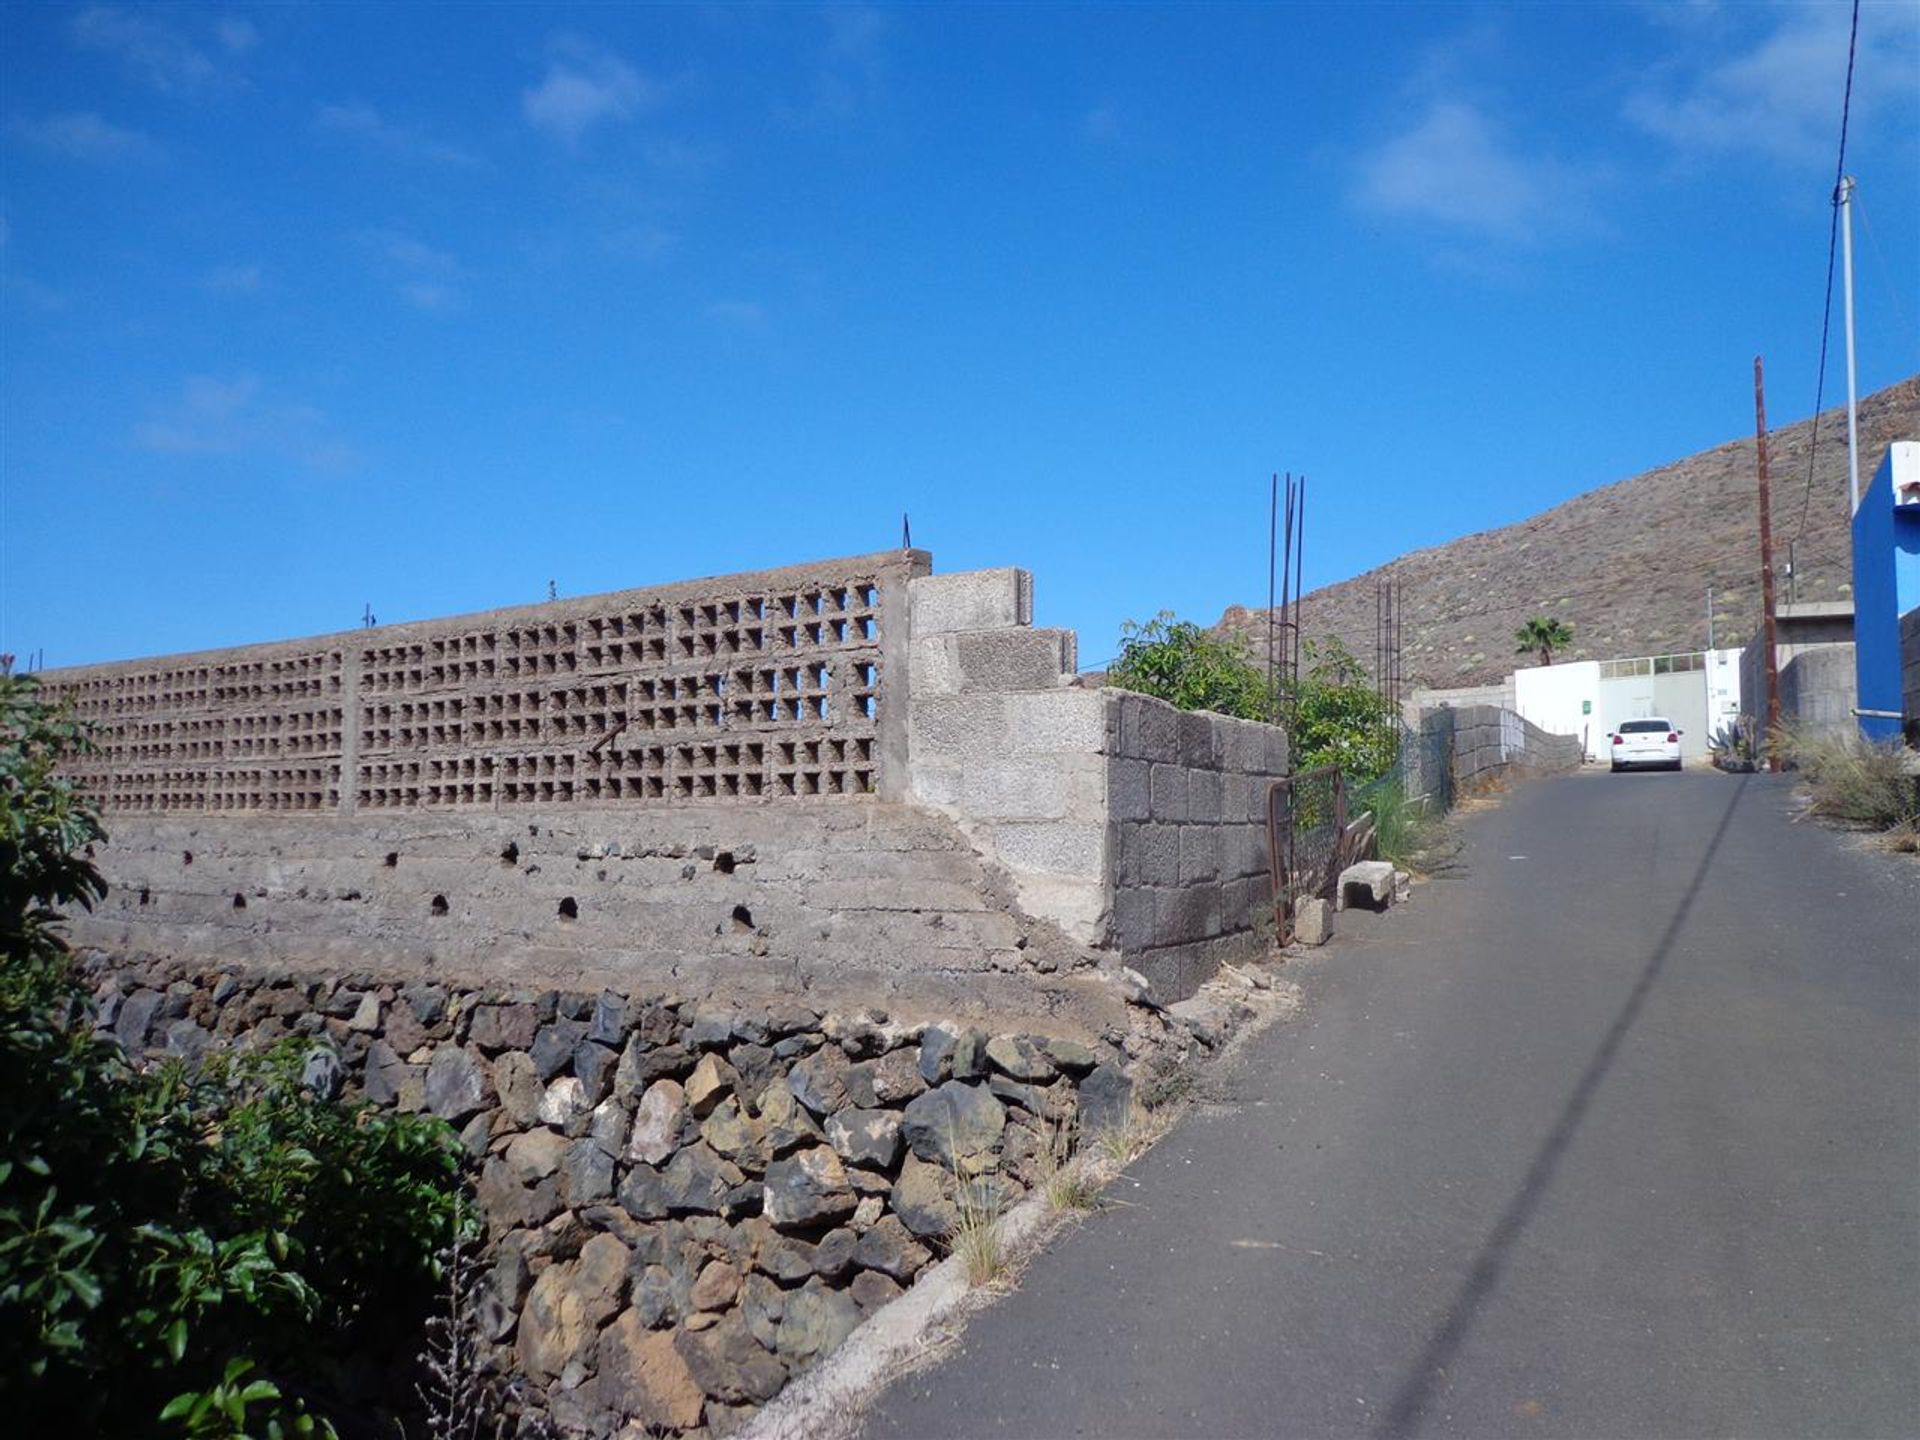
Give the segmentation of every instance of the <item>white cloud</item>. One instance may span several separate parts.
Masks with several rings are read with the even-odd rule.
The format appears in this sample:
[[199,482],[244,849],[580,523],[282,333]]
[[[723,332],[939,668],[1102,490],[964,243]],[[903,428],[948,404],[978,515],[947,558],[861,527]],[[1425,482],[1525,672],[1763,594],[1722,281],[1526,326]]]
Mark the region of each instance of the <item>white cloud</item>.
[[71,159],[99,163],[137,158],[152,152],[154,145],[144,133],[115,125],[94,112],[76,112],[29,120],[16,120],[11,129],[35,146]]
[[420,127],[389,121],[372,104],[356,99],[344,103],[322,105],[316,114],[315,127],[320,133],[340,136],[378,149],[403,160],[459,167],[473,167],[480,163],[475,155],[457,146],[438,140]]
[[72,21],[71,32],[76,45],[114,54],[156,89],[166,93],[182,93],[196,89],[213,78],[217,70],[212,60],[188,39],[158,17],[155,11],[96,5],[80,12]]
[[805,100],[777,102],[774,113],[786,123],[807,127],[844,122],[860,111],[880,89],[884,64],[888,17],[879,7],[858,3],[832,3],[821,8],[820,17],[826,31],[806,80],[807,92]]
[[188,377],[177,399],[154,410],[149,419],[133,427],[133,443],[151,453],[180,457],[243,456],[276,456],[314,470],[335,471],[350,468],[358,459],[352,448],[331,434],[323,413],[308,404],[278,401],[267,396],[259,377],[244,373],[229,378],[201,375]]
[[546,74],[541,83],[522,92],[522,110],[530,124],[567,143],[576,143],[591,127],[606,121],[626,119],[659,100],[659,88],[618,55],[576,37],[564,36],[554,40]]
[[[1695,28],[1687,48],[1629,96],[1624,112],[1631,123],[1685,152],[1699,155],[1753,150],[1794,164],[1830,157],[1838,142],[1841,99],[1845,83],[1851,7],[1821,0],[1760,11],[1745,9],[1694,17],[1720,22]],[[1882,104],[1911,95],[1920,59],[1920,9],[1908,4],[1866,4],[1861,7],[1853,101],[1855,131]],[[1756,16],[1763,16],[1763,29],[1755,33]]]
[[412,307],[429,311],[444,311],[458,308],[465,298],[458,284],[465,276],[465,269],[453,254],[436,248],[404,232],[388,230],[362,231],[355,239],[371,256],[375,269],[393,285],[396,293]]
[[1593,172],[1541,153],[1525,153],[1481,107],[1461,100],[1432,103],[1417,124],[1360,157],[1354,199],[1361,207],[1378,214],[1509,241],[1531,242],[1589,224]]

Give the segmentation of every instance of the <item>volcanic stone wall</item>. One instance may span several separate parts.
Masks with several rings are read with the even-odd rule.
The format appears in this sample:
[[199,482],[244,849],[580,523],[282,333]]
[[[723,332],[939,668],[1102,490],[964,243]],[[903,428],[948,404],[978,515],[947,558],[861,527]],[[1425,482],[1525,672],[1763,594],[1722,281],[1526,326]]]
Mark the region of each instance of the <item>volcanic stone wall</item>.
[[889,714],[886,674],[905,642],[905,582],[931,564],[924,552],[900,551],[302,640],[46,672],[42,684],[94,726],[100,750],[75,768],[109,813],[351,812],[364,809],[494,809],[535,804],[663,804],[886,793],[903,789],[904,719]]
[[1179,1035],[1142,1010],[1128,1026],[1072,1036],[985,1032],[960,1023],[901,1023],[878,1011],[825,1015],[799,1002],[723,1007],[652,993],[489,990],[419,981],[116,963],[96,952],[84,958],[100,999],[97,1026],[139,1060],[197,1062],[212,1046],[300,1045],[307,1082],[321,1095],[433,1113],[457,1127],[475,1168],[479,1203],[489,1230],[487,1283],[470,1319],[513,1433],[573,1435],[720,1433],[733,1428],[935,1261],[958,1221],[962,1186],[987,1211],[1010,1205],[1040,1178],[1049,1150],[1076,1124],[1084,1134],[1127,1121],[1134,1088],[1126,1064]]

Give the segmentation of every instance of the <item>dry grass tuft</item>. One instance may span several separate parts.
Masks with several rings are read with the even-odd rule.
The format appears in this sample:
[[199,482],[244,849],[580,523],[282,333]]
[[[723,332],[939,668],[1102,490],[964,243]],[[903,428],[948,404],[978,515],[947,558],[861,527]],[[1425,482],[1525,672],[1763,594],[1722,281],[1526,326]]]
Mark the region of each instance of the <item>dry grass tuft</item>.
[[978,1288],[990,1285],[1004,1277],[1008,1271],[1007,1258],[999,1228],[999,1205],[977,1181],[963,1180],[958,1187],[956,1202],[958,1216],[947,1236],[947,1247],[950,1253],[961,1257],[969,1285]]
[[1825,818],[1889,832],[1920,823],[1920,776],[1915,773],[1910,752],[1897,741],[1873,742],[1851,730],[1840,733],[1817,733],[1803,727],[1783,723],[1773,734],[1773,746],[1797,770],[1812,796],[1812,811]]

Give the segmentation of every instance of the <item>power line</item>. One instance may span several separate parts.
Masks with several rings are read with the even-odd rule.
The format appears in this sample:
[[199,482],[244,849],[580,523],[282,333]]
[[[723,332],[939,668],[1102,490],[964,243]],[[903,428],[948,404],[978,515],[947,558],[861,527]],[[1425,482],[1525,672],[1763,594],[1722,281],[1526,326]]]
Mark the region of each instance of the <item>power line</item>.
[[1851,93],[1855,64],[1860,0],[1854,0],[1852,14],[1835,183],[1831,199],[1831,214],[1821,341],[1807,478],[1803,494],[1802,510],[1794,537],[1796,542],[1804,534],[1812,491],[1831,322],[1833,281],[1838,237],[1840,191],[1844,178],[1846,144],[1850,114]]

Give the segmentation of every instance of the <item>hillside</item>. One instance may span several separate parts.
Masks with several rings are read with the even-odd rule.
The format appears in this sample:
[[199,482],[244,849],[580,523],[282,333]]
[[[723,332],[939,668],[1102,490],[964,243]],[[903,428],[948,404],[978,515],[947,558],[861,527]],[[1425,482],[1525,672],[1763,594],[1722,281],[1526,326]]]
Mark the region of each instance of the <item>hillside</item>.
[[[1714,587],[1717,644],[1744,645],[1757,633],[1760,611],[1755,440],[1750,436],[1581,495],[1531,519],[1408,554],[1392,563],[1304,596],[1302,622],[1307,638],[1337,634],[1369,668],[1374,660],[1375,579],[1389,574],[1403,585],[1403,670],[1406,686],[1447,687],[1497,682],[1517,664],[1512,632],[1531,615],[1553,616],[1570,625],[1576,640],[1563,659],[1596,659],[1699,650],[1706,646],[1705,590]],[[1795,592],[1799,600],[1834,600],[1850,593],[1844,409],[1823,414],[1810,504],[1796,552]],[[1778,600],[1787,600],[1786,542],[1799,531],[1813,424],[1804,421],[1773,432],[1770,445]],[[1892,439],[1920,438],[1920,376],[1863,398],[1858,408],[1862,482],[1870,477]],[[1264,654],[1267,611],[1235,606],[1226,611],[1217,628],[1245,633]]]

